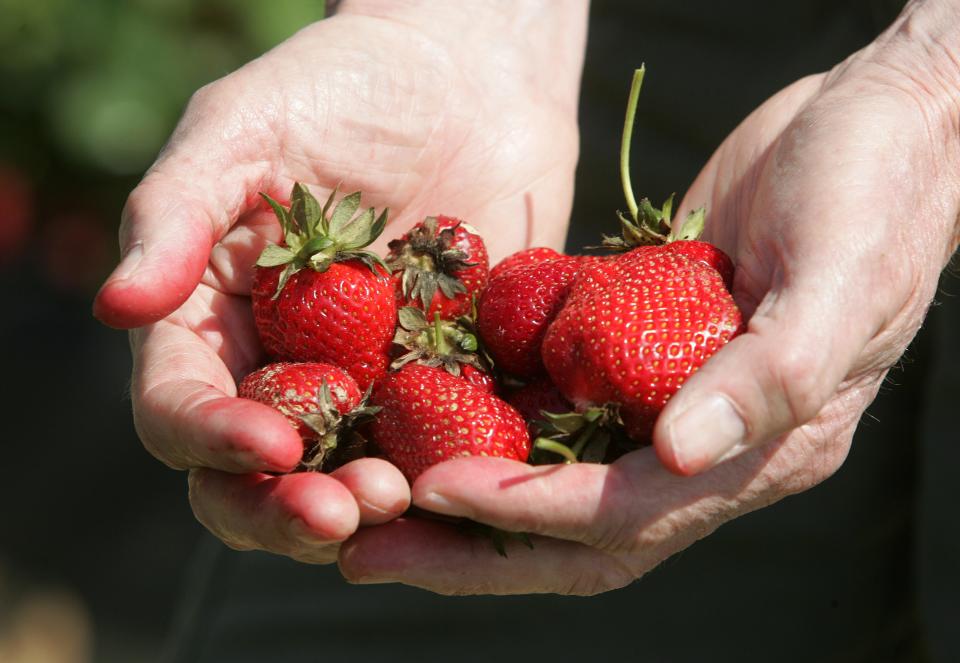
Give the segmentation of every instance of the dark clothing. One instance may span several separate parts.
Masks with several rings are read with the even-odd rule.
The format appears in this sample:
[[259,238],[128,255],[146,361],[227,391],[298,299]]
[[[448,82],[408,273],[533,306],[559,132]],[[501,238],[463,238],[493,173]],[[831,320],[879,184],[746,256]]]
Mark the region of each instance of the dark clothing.
[[[862,422],[845,466],[821,486],[728,524],[626,589],[587,599],[545,596],[449,598],[399,586],[348,586],[333,567],[312,567],[267,554],[234,554],[211,539],[198,559],[196,593],[189,598],[173,653],[176,661],[377,661],[400,656],[421,662],[586,660],[608,656],[641,661],[869,661],[960,660],[960,649],[949,628],[960,626],[958,571],[952,562],[960,545],[949,507],[958,455],[951,415],[960,387],[957,376],[938,368],[959,365],[950,332],[959,328],[960,306],[945,298],[946,305],[934,309],[923,331]],[[894,17],[901,3],[820,1],[789,3],[750,1],[732,3],[647,1],[634,3],[594,1],[581,107],[582,149],[570,248],[595,242],[600,229],[611,230],[621,198],[617,167],[623,108],[632,70],[643,60],[648,66],[634,140],[634,176],[637,189],[658,200],[689,183],[730,129],[766,98],[800,76],[825,70],[871,40]]]

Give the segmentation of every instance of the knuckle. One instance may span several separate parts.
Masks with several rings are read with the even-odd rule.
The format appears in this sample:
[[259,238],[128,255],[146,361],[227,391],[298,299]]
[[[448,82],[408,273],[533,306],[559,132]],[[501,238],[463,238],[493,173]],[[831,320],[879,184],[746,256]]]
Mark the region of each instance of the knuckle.
[[210,106],[214,101],[217,96],[217,90],[219,86],[219,81],[213,81],[202,86],[192,93],[188,101],[184,113],[185,117],[191,117],[197,115],[202,115]]
[[237,551],[246,551],[260,549],[250,538],[233,532],[210,513],[207,507],[210,497],[202,471],[192,470],[188,474],[188,500],[195,518],[202,525],[212,534],[219,539],[228,547]]
[[635,548],[639,526],[637,521],[635,496],[643,493],[642,489],[632,481],[630,473],[621,471],[615,466],[611,466],[607,472],[605,480],[606,488],[598,512],[603,514],[585,534],[583,542],[592,547],[610,553],[629,553]]
[[826,401],[828,395],[824,393],[826,383],[818,367],[821,362],[818,353],[804,348],[795,347],[781,350],[770,364],[771,382],[781,396],[790,427],[799,426],[816,416]]

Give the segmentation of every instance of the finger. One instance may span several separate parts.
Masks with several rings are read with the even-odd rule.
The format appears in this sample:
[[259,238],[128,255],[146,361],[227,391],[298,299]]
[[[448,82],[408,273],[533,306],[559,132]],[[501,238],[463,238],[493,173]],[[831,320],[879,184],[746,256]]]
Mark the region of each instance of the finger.
[[868,343],[884,325],[875,301],[865,300],[860,277],[839,274],[836,266],[832,275],[806,264],[804,272],[787,282],[774,286],[749,320],[746,332],[726,345],[688,380],[660,415],[653,434],[656,451],[668,469],[684,475],[697,474],[749,449],[768,442],[814,419],[848,376],[852,376]]
[[[154,456],[174,468],[209,467],[232,472],[285,471],[292,469],[301,458],[303,445],[299,435],[281,414],[262,404],[235,397],[234,378],[214,348],[190,330],[167,320],[133,332],[134,377],[131,387],[135,424],[139,435],[145,446]],[[216,330],[208,327],[209,334],[218,335]]]
[[121,216],[120,239],[122,258],[120,263],[102,286],[94,301],[94,315],[106,324],[121,328],[141,326],[161,319],[179,307],[191,294],[203,275],[212,248],[245,209],[251,205],[265,175],[264,165],[225,165],[222,149],[193,137],[199,129],[183,136],[175,149],[163,156],[130,195]]
[[388,522],[400,516],[410,507],[410,491],[409,484],[397,468],[385,460],[374,458],[363,458],[351,462],[334,471],[329,475],[344,485],[353,495],[356,500],[359,510],[361,526],[377,525]]
[[507,542],[506,557],[500,555],[488,538],[459,532],[455,527],[443,523],[404,518],[379,527],[360,530],[341,547],[338,563],[342,574],[349,581],[360,584],[399,582],[447,595],[556,593],[560,594],[589,595],[625,586],[636,577],[614,558],[602,552],[577,543],[538,537],[532,539],[532,549],[520,542]]
[[263,474],[236,475],[207,469],[195,469],[189,473],[190,503],[198,520],[226,544],[238,550],[263,550],[286,555],[304,562],[327,563],[336,558],[336,545],[351,535],[358,526],[359,512],[352,494],[336,480],[320,473],[306,472],[275,477]]
[[[531,466],[513,461],[493,458],[463,458],[442,463],[422,473],[412,488],[414,505],[441,514],[468,518],[508,531],[533,533],[553,538],[569,540],[611,551],[630,551],[654,562],[689,544],[704,534],[704,523],[712,518],[716,525],[750,508],[767,483],[757,473],[766,458],[748,459],[717,472],[686,479],[667,472],[649,448],[630,453],[611,465],[584,463],[565,465]],[[729,494],[739,495],[735,502],[725,496]]]

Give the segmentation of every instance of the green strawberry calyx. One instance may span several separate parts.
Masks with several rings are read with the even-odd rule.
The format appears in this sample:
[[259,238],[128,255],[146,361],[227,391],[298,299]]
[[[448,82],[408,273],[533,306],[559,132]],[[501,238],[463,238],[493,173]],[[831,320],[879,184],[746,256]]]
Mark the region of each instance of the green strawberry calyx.
[[[299,417],[316,435],[314,444],[305,450],[300,468],[307,471],[317,471],[327,465],[334,451],[338,449],[345,450],[366,445],[356,431],[356,427],[371,418],[380,411],[382,407],[366,405],[371,391],[369,387],[358,406],[346,414],[341,414],[336,406],[331,389],[325,378],[316,396],[316,409]],[[338,395],[339,400],[343,399],[346,395]]]
[[462,223],[437,231],[438,221],[437,217],[427,217],[403,238],[392,240],[387,246],[395,256],[387,265],[392,272],[401,272],[401,287],[404,298],[420,301],[424,310],[428,310],[438,290],[449,300],[468,291],[456,273],[477,264],[468,261],[467,253],[455,247],[456,230]]
[[619,417],[619,406],[613,403],[597,407],[590,407],[582,412],[553,413],[545,411],[540,412],[543,418],[535,422],[540,432],[533,444],[534,449],[561,456],[563,463],[592,462],[597,463],[602,462],[607,458],[612,439],[622,435],[622,423]]
[[629,214],[617,211],[621,227],[621,236],[603,236],[602,247],[620,251],[646,245],[659,245],[678,240],[696,240],[702,235],[706,213],[704,206],[691,211],[679,227],[675,227],[672,217],[674,194],[670,195],[661,208],[656,207],[646,198],[636,201],[631,180],[629,158],[638,99],[646,67],[642,65],[634,73],[629,94],[621,143],[620,160],[621,182]]
[[416,362],[433,367],[441,367],[454,376],[461,375],[461,365],[469,365],[482,371],[489,372],[477,350],[479,346],[477,336],[459,323],[441,320],[439,313],[435,313],[433,321],[428,321],[424,312],[416,307],[406,306],[400,308],[398,314],[399,324],[393,342],[407,351],[391,363],[391,368],[396,370],[409,363]]
[[277,297],[291,276],[305,268],[320,272],[326,271],[335,261],[360,260],[379,276],[378,267],[387,273],[388,267],[377,254],[363,249],[377,239],[386,225],[388,210],[384,209],[378,216],[373,207],[357,214],[360,205],[361,193],[357,191],[342,197],[337,204],[332,206],[340,188],[336,186],[322,207],[305,186],[298,182],[293,185],[289,207],[285,207],[265,193],[260,194],[272,208],[280,223],[284,234],[283,245],[268,244],[255,264],[260,267],[283,267],[273,299]]

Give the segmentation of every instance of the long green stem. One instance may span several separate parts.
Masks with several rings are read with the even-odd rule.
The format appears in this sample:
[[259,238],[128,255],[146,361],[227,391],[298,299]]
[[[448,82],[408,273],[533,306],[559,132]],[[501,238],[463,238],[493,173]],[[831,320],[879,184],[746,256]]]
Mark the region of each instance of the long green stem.
[[574,444],[570,449],[576,458],[580,457],[585,447],[597,429],[600,423],[600,417],[589,422],[588,424],[580,434]]
[[642,64],[641,67],[635,70],[629,94],[621,143],[620,164],[621,181],[627,206],[632,218],[637,221],[638,207],[633,191],[630,175],[629,159],[633,128],[639,95],[646,67]]
[[433,331],[435,339],[435,345],[437,353],[441,355],[445,355],[450,353],[450,346],[446,338],[439,312],[434,312],[434,318]]
[[563,457],[567,463],[578,463],[577,456],[573,453],[569,447],[559,442],[547,438],[539,437],[534,442],[533,447],[555,453]]

